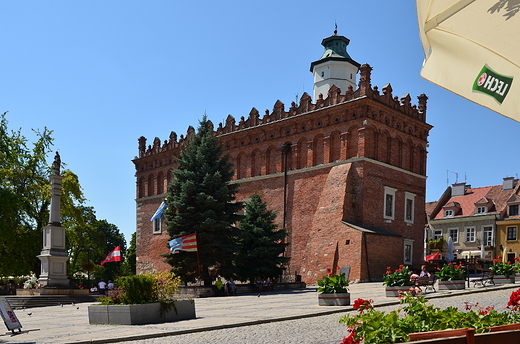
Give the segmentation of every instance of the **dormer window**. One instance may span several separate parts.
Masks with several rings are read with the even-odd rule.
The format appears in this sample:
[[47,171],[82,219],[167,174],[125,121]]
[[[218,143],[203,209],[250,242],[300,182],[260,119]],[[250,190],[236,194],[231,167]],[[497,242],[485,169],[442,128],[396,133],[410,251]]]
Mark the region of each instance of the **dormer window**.
[[519,215],[519,205],[517,204],[513,205],[510,205],[509,208],[509,216],[515,216]]
[[476,213],[477,214],[485,214],[487,212],[487,208],[483,206],[479,206],[478,208],[477,206]]
[[449,209],[450,210],[445,210],[444,213],[444,217],[453,217],[453,210]]

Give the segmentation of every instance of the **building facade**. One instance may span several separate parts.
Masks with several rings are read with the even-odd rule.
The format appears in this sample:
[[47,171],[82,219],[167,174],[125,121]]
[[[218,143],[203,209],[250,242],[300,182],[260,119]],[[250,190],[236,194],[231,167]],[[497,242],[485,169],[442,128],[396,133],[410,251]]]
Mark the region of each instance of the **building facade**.
[[[348,39],[335,34],[323,40],[325,54],[311,65],[316,87],[320,90],[314,102],[306,92],[286,110],[283,102],[277,101],[272,111],[261,116],[255,108],[238,122],[231,116],[217,126],[215,132],[236,168],[235,181],[241,183],[237,201],[247,200],[253,192],[259,192],[277,214],[277,222],[288,229],[288,246],[284,254],[290,258],[286,272],[287,276],[301,277],[304,282],[313,283],[324,275],[327,268],[338,266],[351,266],[350,280],[381,280],[387,266],[406,264],[418,269],[422,262],[424,237],[427,140],[431,126],[426,123],[427,96],[420,94],[417,105],[412,104],[411,95],[393,96],[391,84],[385,84],[380,93],[377,86],[371,87],[371,68],[367,63],[361,66],[346,54]],[[139,156],[133,160],[136,169],[137,247],[137,272],[170,269],[160,255],[169,252],[166,245],[169,238],[161,221],[149,222],[166,193],[166,186],[172,179],[171,170],[177,168],[175,160],[189,135],[195,131],[191,126],[186,135],[179,138],[173,131],[163,143],[157,138],[148,147],[144,137],[139,138]],[[338,85],[347,85],[344,91]],[[356,73],[359,69],[359,82]]]
[[[512,177],[503,178],[503,183],[499,185],[473,188],[465,183],[457,183],[447,189],[439,201],[435,202],[428,207],[431,211],[428,224],[428,238],[435,240],[442,236],[445,243],[450,236],[454,244],[454,253],[456,258],[469,258],[473,257],[491,260],[499,256],[507,260],[509,255],[512,262],[520,253],[520,247],[518,243],[517,232],[520,221],[517,210],[520,203],[519,191],[520,183]],[[447,255],[447,248],[444,244],[441,248],[427,247],[427,254],[437,250],[443,255]]]

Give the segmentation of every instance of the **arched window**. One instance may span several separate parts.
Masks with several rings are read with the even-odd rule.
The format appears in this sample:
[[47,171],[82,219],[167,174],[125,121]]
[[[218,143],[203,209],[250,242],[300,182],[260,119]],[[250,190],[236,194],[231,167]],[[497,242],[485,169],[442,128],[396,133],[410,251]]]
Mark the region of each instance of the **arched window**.
[[147,184],[148,190],[147,196],[152,196],[154,193],[154,183],[153,176],[151,173],[148,178]]

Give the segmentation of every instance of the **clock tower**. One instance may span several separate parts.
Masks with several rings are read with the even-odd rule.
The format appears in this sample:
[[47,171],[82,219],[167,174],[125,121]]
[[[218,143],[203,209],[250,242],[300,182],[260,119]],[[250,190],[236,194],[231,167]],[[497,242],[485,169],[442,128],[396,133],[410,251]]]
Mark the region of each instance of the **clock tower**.
[[333,35],[324,39],[321,44],[324,46],[325,50],[320,59],[311,63],[310,71],[313,73],[314,81],[314,100],[318,99],[321,93],[325,99],[327,97],[329,89],[334,85],[338,87],[342,92],[346,92],[351,85],[355,90],[357,86],[356,77],[360,64],[352,59],[347,52],[347,47],[350,41],[348,38],[338,35],[336,29]]

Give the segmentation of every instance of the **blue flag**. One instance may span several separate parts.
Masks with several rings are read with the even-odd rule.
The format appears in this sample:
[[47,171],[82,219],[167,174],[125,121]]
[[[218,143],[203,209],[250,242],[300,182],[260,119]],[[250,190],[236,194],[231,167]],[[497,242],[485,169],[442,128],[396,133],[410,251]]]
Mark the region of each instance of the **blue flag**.
[[167,208],[167,206],[165,202],[163,201],[157,210],[152,217],[150,221],[154,221],[155,219],[159,219],[163,217],[164,213],[164,212]]

